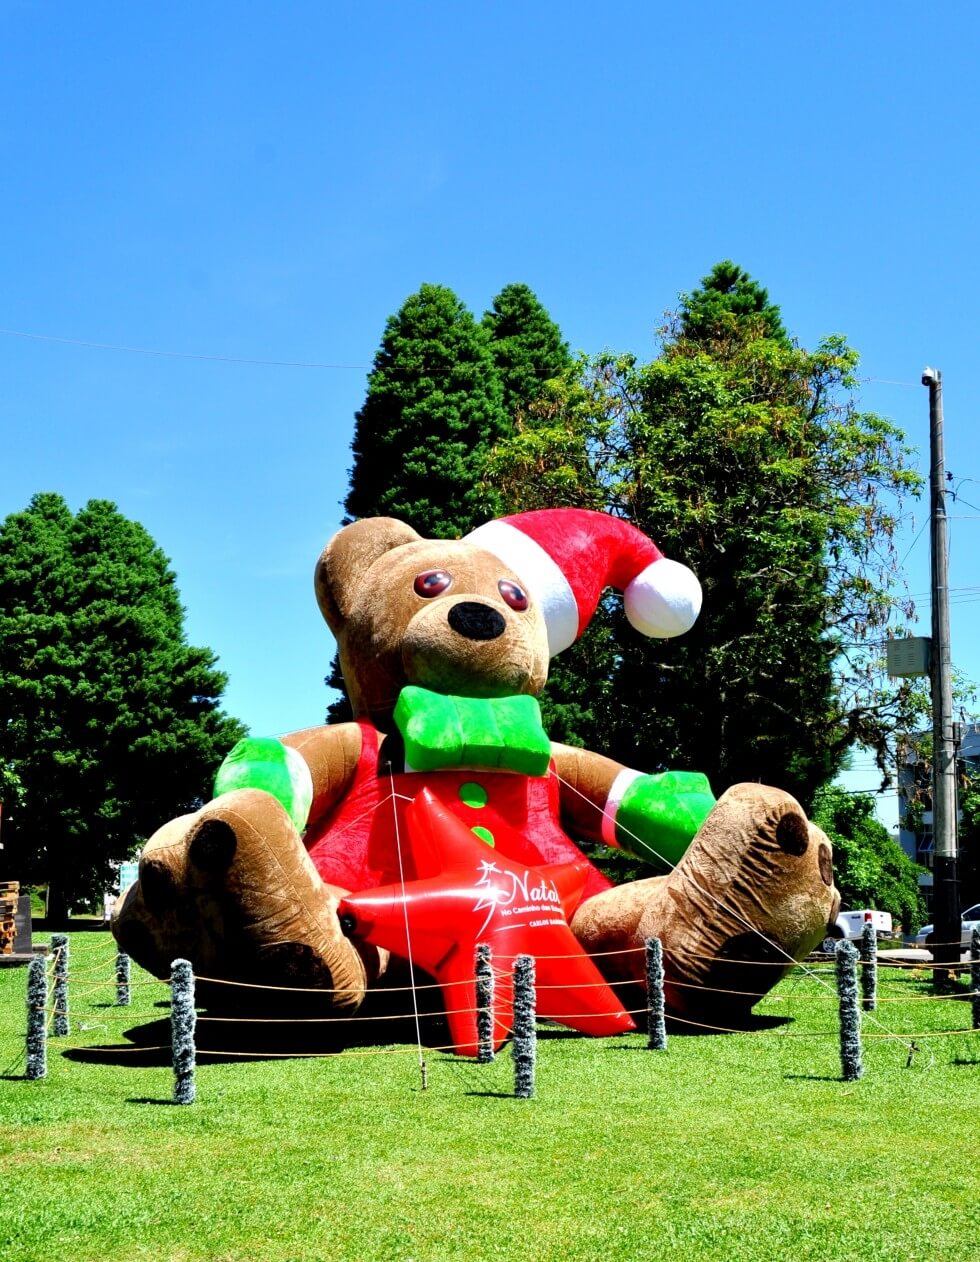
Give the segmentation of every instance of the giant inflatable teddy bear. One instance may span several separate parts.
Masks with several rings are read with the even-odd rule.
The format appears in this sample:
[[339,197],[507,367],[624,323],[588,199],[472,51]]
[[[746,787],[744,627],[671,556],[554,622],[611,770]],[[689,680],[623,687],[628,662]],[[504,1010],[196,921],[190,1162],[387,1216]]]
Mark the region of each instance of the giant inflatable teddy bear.
[[[578,638],[607,586],[623,592],[627,617],[641,635],[681,635],[699,614],[701,595],[696,578],[627,522],[583,510],[543,510],[492,521],[460,541],[426,540],[397,519],[364,519],[342,528],[319,557],[314,580],[320,608],[335,637],[356,721],[239,743],[218,772],[215,798],[200,810],[162,826],[142,851],[138,880],[118,902],[112,927],[121,948],[158,976],[167,976],[173,958],[187,958],[205,976],[267,985],[323,989],[338,1016],[355,1014],[369,990],[383,988],[404,955],[459,991],[446,1007],[466,1014],[450,1026],[458,1050],[472,1051],[473,947],[493,935],[502,968],[521,950],[538,956],[561,1000],[539,1012],[593,1033],[613,1033],[632,1025],[606,980],[624,997],[644,979],[643,941],[654,935],[663,943],[668,1008],[676,1014],[721,1025],[745,1014],[791,965],[815,947],[839,909],[829,843],[788,794],[756,784],[731,786],[716,804],[706,779],[693,771],[644,775],[593,752],[549,742],[535,698],[546,682],[549,659]],[[608,843],[649,861],[651,877],[615,887],[583,856],[574,839]],[[561,985],[578,986],[574,1003]]]

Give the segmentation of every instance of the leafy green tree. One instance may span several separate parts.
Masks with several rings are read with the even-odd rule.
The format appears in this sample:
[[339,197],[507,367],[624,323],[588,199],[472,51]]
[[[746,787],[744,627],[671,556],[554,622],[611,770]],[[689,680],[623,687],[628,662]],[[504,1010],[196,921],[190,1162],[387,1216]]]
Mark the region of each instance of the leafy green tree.
[[496,499],[481,482],[479,474],[485,454],[506,429],[502,387],[488,334],[450,289],[426,283],[389,319],[369,377],[367,397],[356,417],[350,487],[344,506],[350,519],[376,515],[396,516],[429,538],[455,538],[496,515]]
[[218,708],[226,682],[210,650],[187,645],[174,575],[164,554],[139,524],[124,518],[109,501],[91,501],[75,515],[58,494],[37,494],[25,511],[8,516],[0,527],[0,771],[8,793],[0,864],[8,874],[30,884],[49,883],[49,912],[55,921],[65,919],[70,905],[89,898],[109,882],[111,861],[124,859],[159,823],[206,800],[215,769],[226,751],[246,730]]
[[502,381],[504,413],[510,420],[525,410],[542,395],[545,383],[564,374],[571,365],[571,355],[559,329],[527,284],[514,283],[504,287],[493,301],[492,308],[484,314],[482,324],[491,337],[491,349]]
[[815,823],[826,832],[833,845],[835,882],[841,894],[842,906],[847,909],[872,907],[889,912],[906,933],[915,933],[926,920],[926,909],[918,882],[919,875],[926,871],[911,860],[876,817],[873,796],[865,794],[853,794],[836,785],[823,788],[817,796],[813,818]]
[[958,874],[961,910],[980,901],[980,770],[968,763],[961,766],[959,793],[960,822],[958,833]]
[[[920,479],[905,467],[908,453],[900,431],[877,415],[859,412],[853,400],[857,356],[840,337],[831,337],[810,353],[787,339],[778,310],[744,273],[722,286],[717,268],[662,332],[662,353],[650,364],[607,353],[581,364],[518,424],[516,436],[498,445],[488,476],[510,506],[533,507],[533,500],[602,508],[626,517],[699,574],[704,590],[704,610],[693,631],[674,641],[645,641],[628,628],[617,606],[607,616],[612,649],[608,697],[578,731],[584,743],[608,751],[631,766],[695,768],[708,774],[718,792],[737,780],[761,780],[787,788],[808,805],[816,788],[834,776],[852,743],[872,747],[884,768],[894,766],[895,735],[916,725],[912,688],[883,686],[874,672],[885,628],[899,610],[890,593],[895,559],[891,544],[901,492],[917,490]],[[563,690],[586,697],[595,691],[595,674],[568,678],[576,663],[569,658]]]

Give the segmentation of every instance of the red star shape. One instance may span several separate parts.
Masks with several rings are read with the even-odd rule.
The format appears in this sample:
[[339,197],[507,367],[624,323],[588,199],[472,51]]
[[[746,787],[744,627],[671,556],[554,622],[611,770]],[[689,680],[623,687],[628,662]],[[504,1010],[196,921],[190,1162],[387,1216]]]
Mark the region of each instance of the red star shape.
[[348,895],[339,905],[339,914],[352,918],[355,935],[414,961],[431,973],[442,988],[454,1047],[460,1055],[475,1055],[478,1051],[474,967],[476,944],[489,943],[495,972],[494,1045],[500,1047],[513,1025],[512,967],[515,957],[524,953],[537,959],[537,1014],[591,1035],[615,1035],[636,1029],[634,1023],[571,932],[567,919],[579,902],[589,866],[580,862],[535,867],[515,862],[480,841],[429,789],[422,789],[407,809],[407,846],[420,879]]

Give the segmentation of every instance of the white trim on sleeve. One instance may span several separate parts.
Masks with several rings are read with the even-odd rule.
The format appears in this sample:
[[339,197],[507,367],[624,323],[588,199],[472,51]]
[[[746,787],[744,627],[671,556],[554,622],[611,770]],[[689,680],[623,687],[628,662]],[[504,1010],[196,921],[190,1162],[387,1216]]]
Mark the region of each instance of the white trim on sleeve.
[[641,772],[624,768],[617,775],[610,789],[603,811],[601,836],[603,841],[612,846],[617,846],[615,835],[615,825],[616,817],[623,798],[630,785],[641,776]]

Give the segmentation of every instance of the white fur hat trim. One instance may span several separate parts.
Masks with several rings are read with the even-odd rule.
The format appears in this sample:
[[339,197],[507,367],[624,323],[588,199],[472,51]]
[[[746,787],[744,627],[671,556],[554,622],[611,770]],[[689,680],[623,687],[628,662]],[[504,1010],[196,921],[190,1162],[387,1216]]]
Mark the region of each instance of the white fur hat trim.
[[579,612],[573,591],[563,572],[549,554],[531,537],[506,521],[497,519],[481,525],[465,536],[465,540],[494,554],[527,586],[529,596],[542,610],[547,628],[549,655],[553,657],[576,641],[579,630]]

